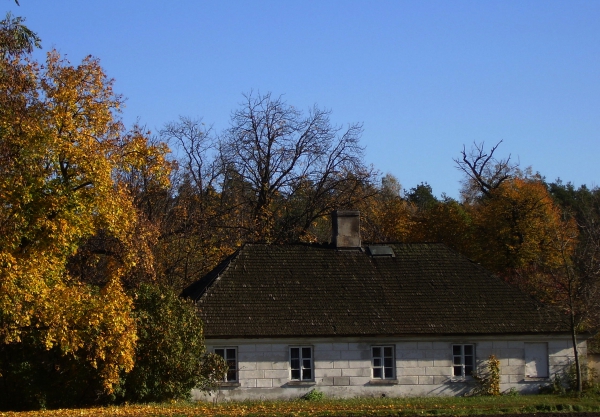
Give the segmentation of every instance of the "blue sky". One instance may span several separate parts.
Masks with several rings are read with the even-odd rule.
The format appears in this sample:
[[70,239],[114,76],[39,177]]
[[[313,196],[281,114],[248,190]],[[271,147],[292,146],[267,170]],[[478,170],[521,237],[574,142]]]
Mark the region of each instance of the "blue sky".
[[493,1],[326,1],[262,1],[20,0],[20,8],[11,0],[3,0],[6,10],[26,18],[28,26],[42,37],[44,49],[56,48],[74,64],[89,54],[99,57],[108,75],[116,79],[115,90],[127,98],[123,119],[129,125],[138,120],[154,131],[181,115],[202,119],[217,131],[227,128],[230,114],[251,90],[283,95],[288,103],[305,110],[314,105],[333,110],[332,121],[340,125],[362,121],[366,162],[397,177],[405,189],[427,181],[436,193],[458,197],[461,176],[452,159],[475,141],[492,145],[503,139],[498,155],[511,157],[552,180],[558,177],[575,184],[600,185],[600,1]]

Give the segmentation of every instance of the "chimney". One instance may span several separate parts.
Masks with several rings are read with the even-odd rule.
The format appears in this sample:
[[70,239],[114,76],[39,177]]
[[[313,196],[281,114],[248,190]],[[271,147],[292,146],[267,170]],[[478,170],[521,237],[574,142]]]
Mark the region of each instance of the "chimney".
[[360,212],[357,210],[337,210],[332,213],[332,242],[336,248],[358,248],[361,246],[360,233]]

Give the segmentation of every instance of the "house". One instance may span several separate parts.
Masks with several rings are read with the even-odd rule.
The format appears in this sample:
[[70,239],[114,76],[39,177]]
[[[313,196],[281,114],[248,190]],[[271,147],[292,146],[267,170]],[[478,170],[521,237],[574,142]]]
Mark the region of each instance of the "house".
[[[330,245],[293,244],[287,245],[246,244],[207,275],[187,288],[182,294],[196,301],[204,322],[204,332],[207,348],[225,358],[229,371],[217,394],[222,399],[297,398],[315,387],[327,395],[341,397],[374,396],[460,395],[474,388],[472,372],[483,367],[489,355],[494,354],[501,362],[501,390],[515,389],[532,393],[571,363],[572,355],[569,327],[563,315],[493,276],[482,267],[441,244],[408,244],[362,245],[360,239],[360,220],[358,211],[337,211],[332,216],[333,237]],[[200,392],[193,392],[195,399],[204,398]]]

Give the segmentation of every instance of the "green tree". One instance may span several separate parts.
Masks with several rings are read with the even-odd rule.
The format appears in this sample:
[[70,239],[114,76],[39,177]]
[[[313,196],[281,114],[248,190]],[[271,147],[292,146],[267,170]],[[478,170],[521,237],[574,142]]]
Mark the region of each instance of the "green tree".
[[36,48],[41,47],[41,40],[36,33],[30,30],[24,23],[25,19],[21,17],[13,17],[11,13],[9,12],[0,24],[0,50],[6,59],[9,55],[14,57],[26,53],[31,53]]
[[425,182],[420,184],[406,192],[405,194],[407,201],[411,203],[417,207],[420,211],[424,211],[430,209],[438,203],[438,199],[433,195],[432,188],[429,184]]

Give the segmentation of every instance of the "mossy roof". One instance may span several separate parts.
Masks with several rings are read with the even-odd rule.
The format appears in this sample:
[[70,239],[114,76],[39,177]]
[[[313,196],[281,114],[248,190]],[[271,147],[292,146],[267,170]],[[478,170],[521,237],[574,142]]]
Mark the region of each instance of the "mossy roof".
[[330,246],[246,244],[207,275],[187,288],[182,295],[196,300],[204,323],[205,338],[245,337],[250,338],[277,337],[452,335],[568,333],[568,324],[563,314],[509,285],[480,266],[442,244],[415,244],[390,244],[395,256],[371,256],[369,249],[339,250]]

